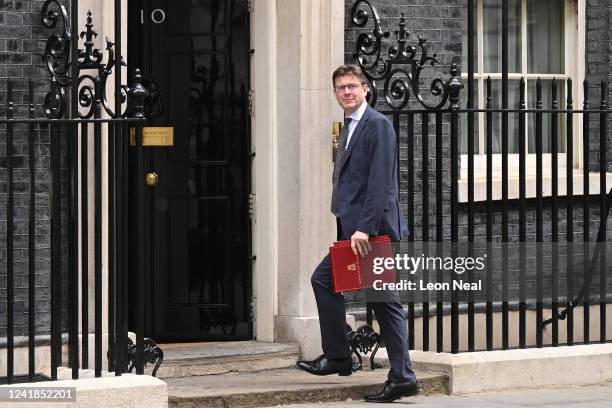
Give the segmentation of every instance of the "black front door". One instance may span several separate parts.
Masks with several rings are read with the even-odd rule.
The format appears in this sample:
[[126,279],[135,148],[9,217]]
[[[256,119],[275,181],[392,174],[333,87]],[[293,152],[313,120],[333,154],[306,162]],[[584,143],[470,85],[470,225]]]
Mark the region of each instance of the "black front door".
[[249,71],[249,33],[247,0],[130,0],[129,66],[142,66],[145,76],[156,82],[162,95],[163,115],[150,121],[149,126],[170,126],[174,128],[174,145],[170,147],[147,147],[146,171],[158,174],[158,185],[147,187],[147,198],[150,203],[147,232],[150,241],[147,255],[150,284],[146,333],[158,341],[211,340],[236,340],[253,338],[250,320],[250,226],[248,199],[250,190]]

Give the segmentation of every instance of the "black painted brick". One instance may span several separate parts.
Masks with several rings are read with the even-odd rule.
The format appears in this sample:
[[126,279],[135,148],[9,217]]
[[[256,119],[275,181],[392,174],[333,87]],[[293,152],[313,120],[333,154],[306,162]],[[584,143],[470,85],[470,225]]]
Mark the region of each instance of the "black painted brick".
[[[13,98],[16,117],[26,117],[28,113],[28,80],[33,80],[37,118],[43,116],[41,104],[50,87],[50,75],[41,56],[45,49],[47,39],[52,31],[42,25],[40,14],[44,1],[0,1],[0,117],[5,117],[6,83],[9,78],[13,81]],[[27,295],[29,266],[28,255],[29,207],[29,163],[28,128],[24,125],[16,125],[14,132],[14,231],[15,335],[26,335],[28,323]],[[50,157],[48,127],[35,132],[35,198],[37,207],[35,213],[36,244],[35,279],[36,284],[35,323],[38,335],[49,333],[50,265]],[[0,331],[0,337],[6,335],[6,181],[6,127],[0,124],[0,235]],[[64,234],[62,238],[63,256],[63,293],[66,294],[67,284],[65,251],[66,245],[66,171],[62,170],[62,217]],[[66,322],[66,314],[61,318]],[[62,161],[65,168],[65,156]],[[68,6],[68,1],[61,2]]]

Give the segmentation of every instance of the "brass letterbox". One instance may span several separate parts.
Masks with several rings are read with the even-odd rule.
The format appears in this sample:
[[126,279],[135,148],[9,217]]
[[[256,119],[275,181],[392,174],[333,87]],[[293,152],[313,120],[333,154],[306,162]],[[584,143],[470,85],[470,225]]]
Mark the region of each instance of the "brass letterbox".
[[[148,147],[156,146],[161,147],[173,146],[173,133],[174,127],[142,127],[143,146]],[[136,143],[136,139],[135,128],[131,126],[130,131],[130,145],[135,147]]]

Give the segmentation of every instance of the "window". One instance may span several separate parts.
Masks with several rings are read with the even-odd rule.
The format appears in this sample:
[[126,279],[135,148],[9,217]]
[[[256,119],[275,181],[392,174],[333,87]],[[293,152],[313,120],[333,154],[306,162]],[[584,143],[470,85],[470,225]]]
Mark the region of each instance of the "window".
[[[526,107],[535,108],[537,79],[541,79],[543,108],[550,109],[552,101],[552,82],[556,80],[558,108],[566,109],[567,79],[572,78],[573,82],[572,91],[575,109],[581,109],[582,67],[584,63],[584,48],[581,44],[584,34],[584,23],[580,24],[580,18],[584,19],[584,0],[508,0],[509,18],[508,43],[508,107],[513,110],[519,107],[520,79],[524,78],[526,82]],[[473,98],[475,107],[482,109],[486,107],[487,95],[487,76],[492,78],[492,108],[501,108],[502,66],[502,0],[474,0],[474,93]],[[474,142],[476,179],[485,174],[482,170],[486,167],[486,122],[484,113],[475,114],[475,135]],[[509,178],[518,178],[519,129],[518,114],[509,113],[508,121]],[[527,114],[525,124],[527,163],[527,175],[535,175],[535,115]],[[501,177],[501,114],[494,112],[492,145],[494,177]],[[551,115],[543,114],[543,137],[542,142],[545,172],[550,170],[551,135]],[[560,173],[565,171],[567,136],[565,115],[559,114],[558,156]],[[467,180],[467,115],[461,114],[461,178]],[[573,133],[575,169],[579,167],[581,158],[579,115],[575,115]],[[462,70],[463,81],[467,88],[467,34],[464,29]]]
[[[526,82],[526,103],[529,108],[535,107],[537,78],[542,80],[542,97],[544,109],[550,108],[552,100],[552,81],[556,79],[559,108],[564,110],[567,96],[565,83],[570,76],[574,80],[575,90],[579,89],[574,72],[574,65],[577,58],[576,46],[577,14],[576,1],[566,0],[508,0],[509,5],[508,60],[508,108],[517,108],[519,103],[519,82],[522,76]],[[474,67],[475,93],[473,97],[475,107],[485,108],[487,95],[486,80],[490,76],[492,80],[492,90],[493,108],[501,108],[502,44],[502,0],[475,0],[475,31],[474,35],[475,53]],[[485,128],[485,115],[481,113],[475,116],[475,130],[474,151],[480,156],[487,152]],[[508,153],[519,154],[518,131],[518,114],[509,114]],[[527,153],[535,153],[535,121],[533,115],[526,115]],[[494,113],[493,144],[493,154],[501,154],[501,115]],[[543,138],[542,143],[544,154],[551,151],[550,120],[543,120]],[[565,153],[566,139],[565,122],[559,114],[559,153]],[[467,33],[465,33],[463,43],[463,82],[467,84]],[[461,153],[467,153],[467,121],[462,117]],[[576,105],[578,93],[574,92],[574,107],[581,107]]]

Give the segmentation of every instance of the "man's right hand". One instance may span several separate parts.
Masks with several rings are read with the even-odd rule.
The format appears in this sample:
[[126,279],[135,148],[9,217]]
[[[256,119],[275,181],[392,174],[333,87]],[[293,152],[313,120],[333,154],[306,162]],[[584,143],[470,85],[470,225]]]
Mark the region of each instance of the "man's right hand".
[[362,258],[367,255],[371,249],[371,245],[369,242],[369,235],[360,231],[356,231],[351,238],[351,247],[355,255],[359,254]]

